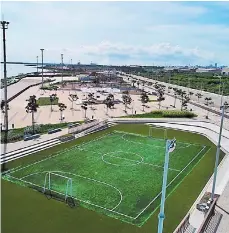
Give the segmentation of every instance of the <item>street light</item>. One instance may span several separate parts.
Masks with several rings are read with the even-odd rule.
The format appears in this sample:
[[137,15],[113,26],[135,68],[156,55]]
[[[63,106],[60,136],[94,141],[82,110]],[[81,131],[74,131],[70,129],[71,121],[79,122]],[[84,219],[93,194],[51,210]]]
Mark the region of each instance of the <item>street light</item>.
[[160,208],[160,212],[158,216],[158,233],[163,233],[163,224],[165,216],[164,211],[164,207],[166,194],[167,178],[168,174],[169,158],[169,154],[174,151],[174,150],[176,146],[176,139],[172,139],[174,140],[167,140],[166,143],[165,159],[164,166],[163,181],[162,190],[161,203]]
[[222,111],[221,120],[219,136],[218,141],[216,155],[214,171],[213,186],[212,184],[211,200],[213,201],[215,193],[216,180],[217,176],[218,166],[219,158],[221,143],[221,139],[223,126],[224,114],[225,111],[228,107],[229,106],[227,102],[224,102],[223,106],[220,107],[220,108]]
[[37,74],[38,72],[38,56],[36,56],[37,60]]
[[43,87],[43,53],[44,49],[39,49],[41,50],[42,62],[42,89]]
[[[3,31],[3,48],[4,66],[4,99],[5,115],[4,113],[5,121],[5,126],[4,143],[4,149],[3,153],[6,153],[7,138],[8,134],[8,112],[7,95],[7,78],[6,61],[6,39],[5,30],[8,29],[9,22],[5,21],[1,21],[1,27]],[[6,167],[4,161],[3,164],[2,169],[4,173]]]
[[63,84],[63,54],[61,54],[61,58],[62,70],[62,86]]

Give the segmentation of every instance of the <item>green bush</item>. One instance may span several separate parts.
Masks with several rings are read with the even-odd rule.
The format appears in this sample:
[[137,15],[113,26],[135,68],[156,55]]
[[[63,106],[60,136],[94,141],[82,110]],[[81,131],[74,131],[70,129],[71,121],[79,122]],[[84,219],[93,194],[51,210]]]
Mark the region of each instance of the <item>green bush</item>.
[[131,116],[125,116],[122,118],[127,118],[131,117],[136,118],[193,118],[198,116],[192,112],[187,111],[171,110],[156,110],[158,111],[153,111],[148,113],[138,114]]

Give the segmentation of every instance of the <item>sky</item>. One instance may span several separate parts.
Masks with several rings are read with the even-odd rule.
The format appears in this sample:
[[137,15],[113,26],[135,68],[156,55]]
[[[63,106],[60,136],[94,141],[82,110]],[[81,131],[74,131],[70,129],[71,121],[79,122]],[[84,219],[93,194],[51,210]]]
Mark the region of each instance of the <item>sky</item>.
[[40,48],[44,48],[44,62],[61,62],[61,53],[64,53],[64,63],[69,63],[71,58],[74,64],[80,61],[83,65],[92,62],[97,64],[118,65],[205,65],[217,63],[221,65],[229,65],[229,2],[66,2],[11,2],[1,1],[2,13],[5,20],[10,22],[9,27],[6,33],[7,61],[36,62],[36,55],[41,62]]

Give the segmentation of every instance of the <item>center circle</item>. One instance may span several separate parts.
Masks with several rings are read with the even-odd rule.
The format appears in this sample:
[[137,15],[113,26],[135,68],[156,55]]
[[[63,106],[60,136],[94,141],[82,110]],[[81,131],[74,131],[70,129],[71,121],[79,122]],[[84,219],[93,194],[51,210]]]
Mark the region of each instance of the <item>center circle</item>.
[[143,157],[135,153],[131,152],[120,151],[116,151],[114,152],[110,152],[102,155],[102,159],[105,163],[116,166],[132,166],[137,165],[143,162]]

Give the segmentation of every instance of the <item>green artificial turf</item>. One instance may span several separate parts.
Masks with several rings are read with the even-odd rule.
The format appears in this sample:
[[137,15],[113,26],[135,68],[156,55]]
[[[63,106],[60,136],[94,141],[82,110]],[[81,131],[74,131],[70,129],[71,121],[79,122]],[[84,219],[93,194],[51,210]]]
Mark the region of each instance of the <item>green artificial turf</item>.
[[[48,200],[41,194],[30,189],[16,185],[6,181],[2,181],[2,220],[3,232],[84,232],[156,232],[157,228],[157,219],[158,209],[141,228],[107,216],[98,210],[92,211],[81,206],[77,208],[73,209],[68,208],[64,203],[53,200]],[[182,219],[202,189],[212,173],[214,165],[215,146],[205,138],[199,135],[173,130],[168,130],[167,134],[169,138],[175,137],[180,141],[204,145],[212,148],[200,160],[195,162],[194,168],[188,171],[189,175],[178,181],[176,191],[168,190],[169,195],[166,201],[166,218],[164,224],[165,232],[172,232],[181,219]],[[23,166],[66,148],[80,143],[85,142],[113,130],[112,129],[97,133],[74,141],[59,145],[53,148],[42,151],[33,156],[30,156],[7,164],[8,168],[12,168],[21,165]],[[148,135],[148,127],[144,125],[116,125],[113,129]],[[114,179],[114,171],[109,170],[107,178],[103,171],[100,164],[97,172],[102,172],[98,175],[113,182],[122,182]],[[145,190],[142,185],[132,190],[133,194],[129,191],[129,196],[136,197],[139,189],[141,192]],[[91,157],[88,153],[84,151],[85,158],[79,164],[87,164]],[[98,165],[91,164],[92,167],[88,168],[84,171],[83,166],[81,172],[88,173],[87,175],[93,171],[93,167]],[[141,178],[147,177],[145,170],[141,173],[137,180],[141,181]],[[139,144],[136,149],[131,142],[131,150],[142,150]],[[149,217],[152,212],[152,208],[141,221]],[[127,209],[132,207],[129,204],[121,208]],[[179,158],[178,166],[183,166]],[[102,149],[104,144],[99,145],[99,150]],[[114,150],[118,150],[117,143]],[[116,163],[120,159],[114,158]],[[74,166],[69,162],[68,166]],[[126,186],[132,185],[127,182]],[[116,175],[120,178],[120,173]],[[220,155],[222,160],[223,154]],[[154,136],[157,136],[155,131]],[[122,156],[121,154],[116,156]],[[125,176],[129,173],[128,171]]]
[[[40,106],[42,106],[51,105],[50,97],[41,97],[37,100],[37,104]],[[58,104],[59,98],[57,97],[52,103],[52,105],[59,105]]]

